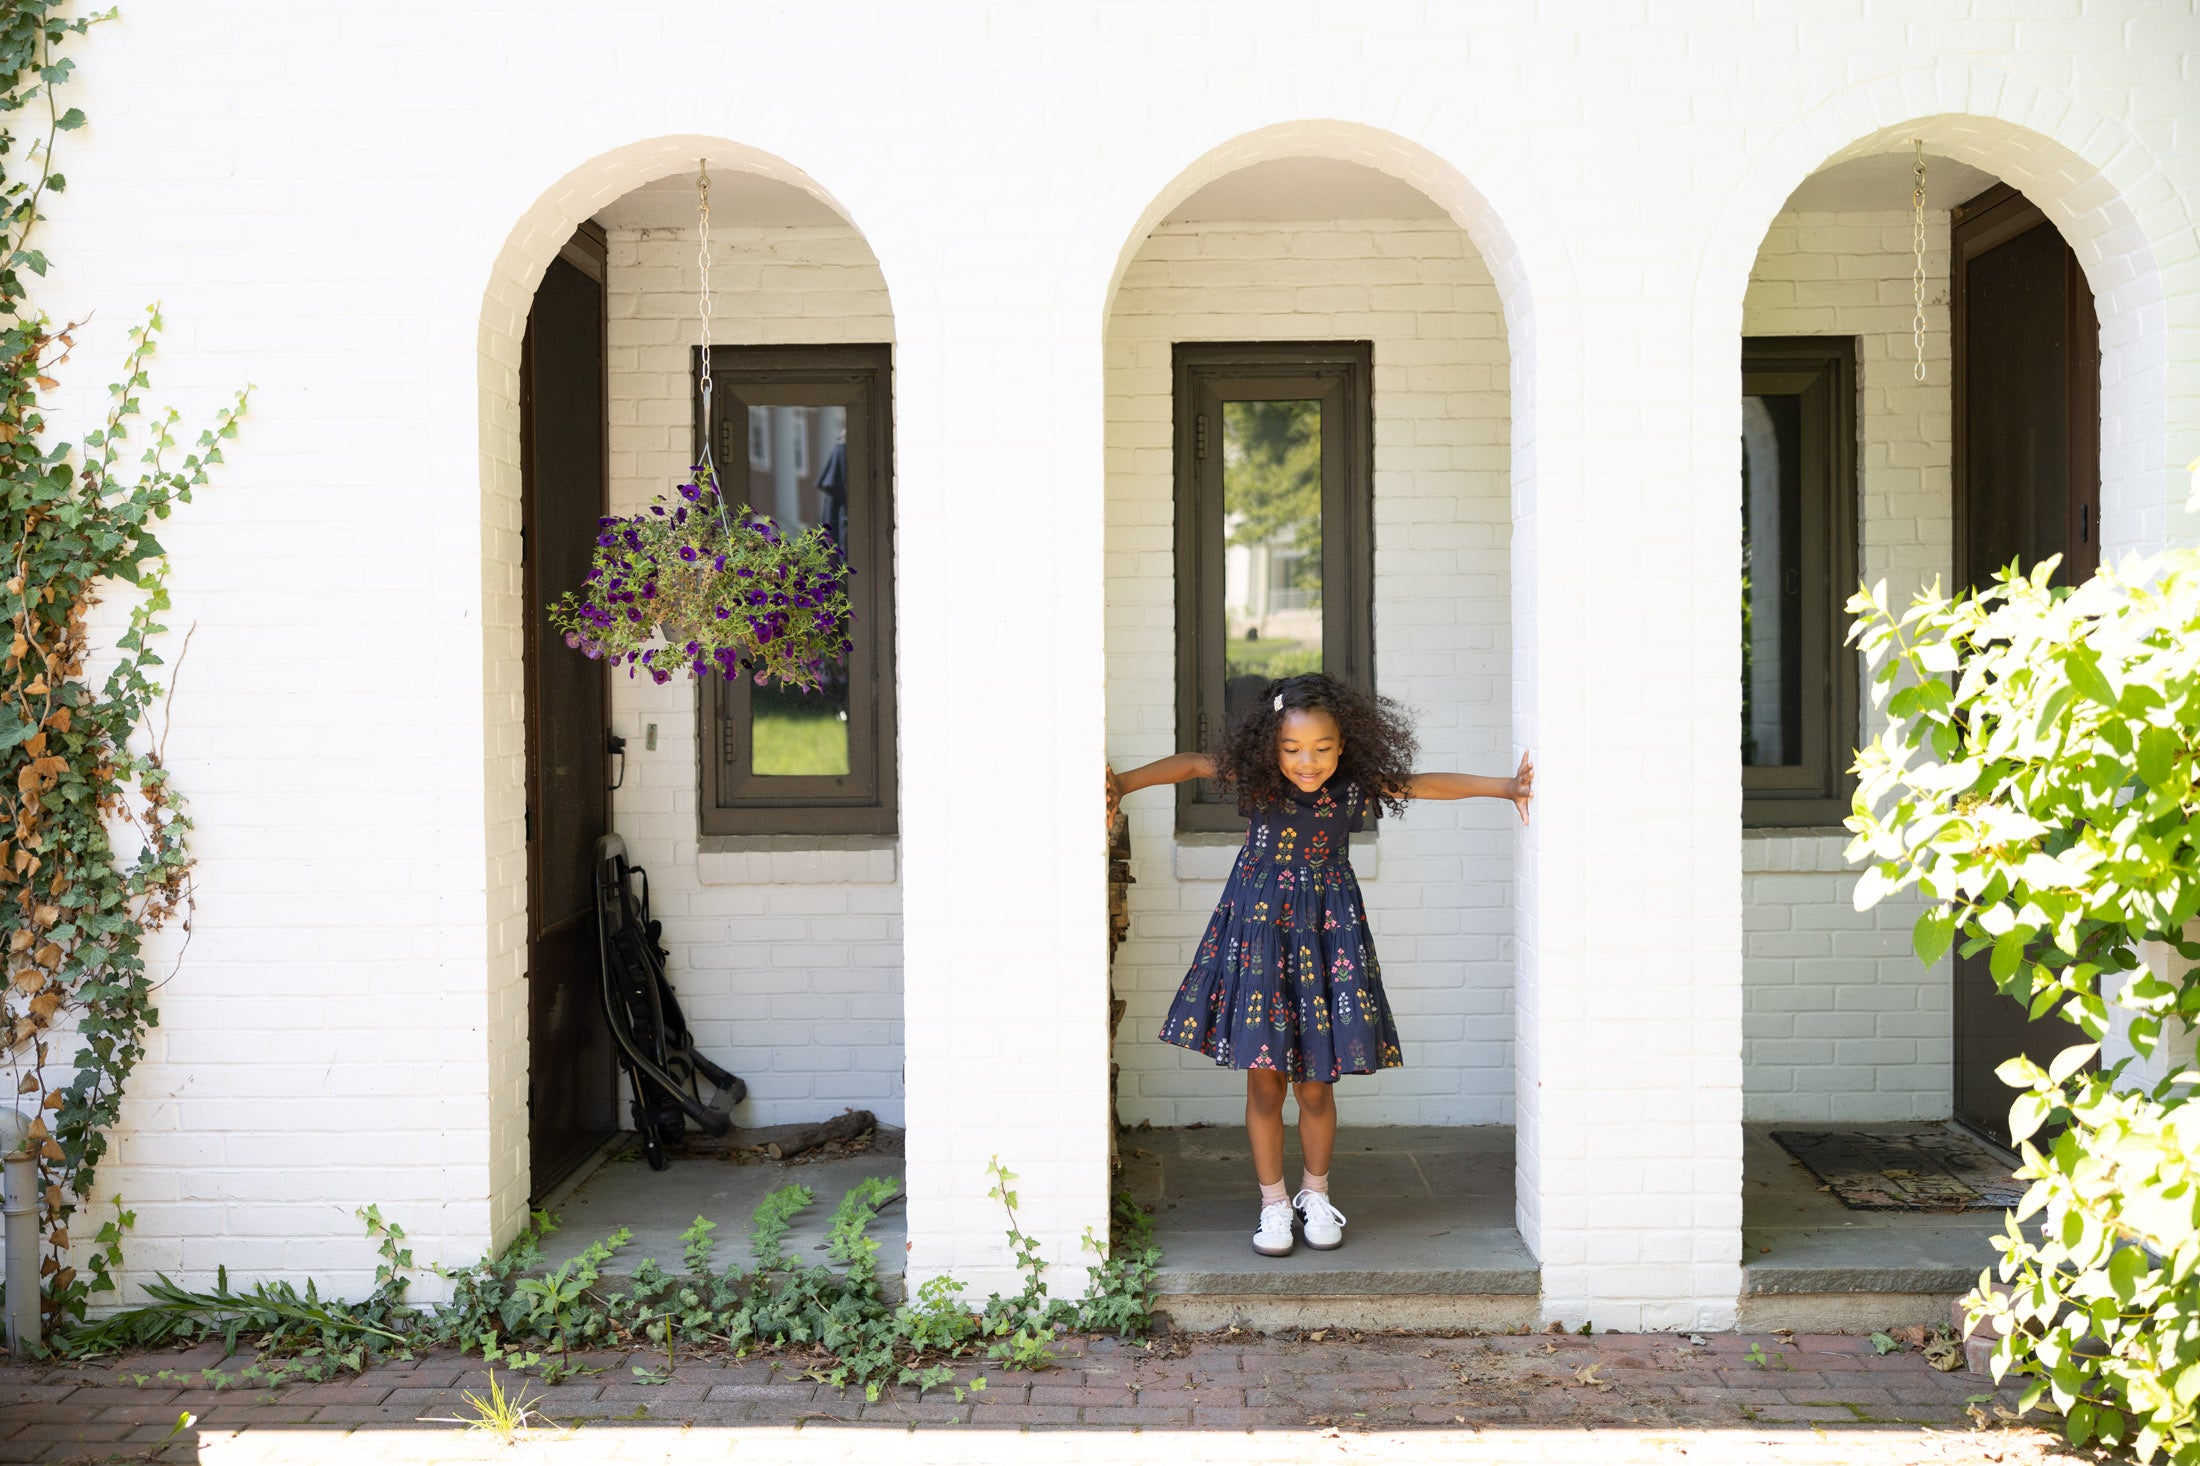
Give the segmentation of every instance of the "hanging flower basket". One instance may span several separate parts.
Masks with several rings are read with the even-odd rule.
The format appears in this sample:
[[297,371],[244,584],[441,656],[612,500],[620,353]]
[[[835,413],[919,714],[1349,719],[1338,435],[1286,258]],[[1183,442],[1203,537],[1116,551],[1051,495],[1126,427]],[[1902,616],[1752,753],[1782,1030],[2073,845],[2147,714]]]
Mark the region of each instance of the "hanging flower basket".
[[707,462],[678,491],[682,503],[653,503],[644,514],[603,518],[584,589],[563,595],[550,609],[551,621],[572,648],[649,674],[660,685],[682,670],[699,678],[715,675],[814,689],[847,658],[852,620],[848,582],[853,573],[829,531],[820,525],[789,539],[767,516],[725,506]]

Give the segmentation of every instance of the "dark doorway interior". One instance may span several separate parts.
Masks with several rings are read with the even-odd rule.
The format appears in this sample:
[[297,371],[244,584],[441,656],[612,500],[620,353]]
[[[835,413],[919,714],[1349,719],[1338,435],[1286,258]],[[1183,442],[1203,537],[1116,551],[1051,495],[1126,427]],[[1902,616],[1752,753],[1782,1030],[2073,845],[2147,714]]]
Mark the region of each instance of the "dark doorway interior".
[[[2027,569],[2052,555],[2062,555],[2056,582],[2071,585],[2090,577],[2098,563],[2099,333],[2093,299],[2074,253],[2043,214],[2012,187],[1998,185],[1954,210],[1952,246],[1954,557],[1958,584],[1981,585],[2014,559]],[[1983,954],[1954,959],[1954,1118],[2006,1146],[2011,1090],[1993,1074],[1998,1065],[2021,1052],[2044,1065],[2058,1050],[2087,1040],[2079,1028],[2059,1019],[2030,1022],[2022,1005],[1997,991]]]
[[605,241],[601,229],[585,224],[548,268],[531,309],[522,351],[521,392],[523,583],[526,706],[530,1157],[532,1198],[540,1199],[616,1130],[616,1080],[608,1033],[601,1015],[589,858],[594,842],[608,831],[608,694],[605,667],[564,646],[544,612],[559,593],[582,585],[606,499]]

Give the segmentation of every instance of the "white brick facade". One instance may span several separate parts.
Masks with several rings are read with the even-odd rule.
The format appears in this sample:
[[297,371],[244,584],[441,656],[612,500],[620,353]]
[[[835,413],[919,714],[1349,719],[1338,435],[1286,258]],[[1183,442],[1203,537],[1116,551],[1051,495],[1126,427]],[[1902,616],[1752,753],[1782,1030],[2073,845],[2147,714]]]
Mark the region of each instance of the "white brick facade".
[[[1080,1232],[1105,1225],[1107,1048],[1097,765],[1153,747],[1151,670],[1120,686],[1113,553],[1131,483],[1114,472],[1107,324],[1134,300],[1154,229],[1203,184],[1263,158],[1316,155],[1361,162],[1415,185],[1460,225],[1490,281],[1466,338],[1503,345],[1505,423],[1467,416],[1509,458],[1429,467],[1434,556],[1479,579],[1399,649],[1438,755],[1482,767],[1525,743],[1542,767],[1536,826],[1506,837],[1476,813],[1401,821],[1375,881],[1387,954],[1427,992],[1430,1058],[1481,1019],[1466,999],[1511,991],[1513,1056],[1456,1054],[1512,1078],[1523,1235],[1542,1263],[1546,1315],[1607,1326],[1719,1326],[1735,1316],[1746,1040],[1763,1070],[1780,977],[1749,910],[1830,910],[1838,880],[1743,841],[1737,824],[1737,351],[1751,275],[1789,192],[1832,160],[1925,145],[2023,188],[2077,249],[2103,321],[2103,540],[2110,549],[2194,538],[2178,466],[2200,451],[2200,157],[2192,11],[2133,0],[1865,0],[1849,19],[1712,2],[1567,12],[1375,2],[1349,14],[1300,2],[633,4],[617,19],[567,0],[416,11],[153,0],[78,45],[87,129],[65,138],[69,193],[51,201],[49,310],[92,322],[54,409],[79,434],[136,305],[160,297],[171,329],[155,384],[198,416],[244,380],[260,390],[220,482],[171,524],[177,626],[197,625],[178,683],[168,760],[197,817],[202,906],[100,1187],[138,1208],[130,1274],[286,1273],[362,1289],[375,1261],[350,1212],[370,1201],[409,1227],[421,1258],[464,1263],[512,1235],[526,1204],[524,906],[516,364],[533,286],[578,220],[702,155],[808,188],[859,230],[890,296],[896,372],[902,807],[899,883],[686,890],[695,961],[752,918],[801,924],[783,969],[817,979],[900,937],[912,1268],[991,1287],[1011,1277],[983,1166],[996,1153],[1022,1174],[1023,1223],[1076,1280]],[[1458,1076],[1378,1098],[1461,1119],[1502,1114],[1501,1095]],[[648,835],[661,868],[682,850],[676,747],[660,746]],[[1443,930],[1413,930],[1436,888],[1484,889],[1511,867],[1509,909],[1454,908]],[[1411,559],[1385,567],[1402,608],[1451,570]],[[725,952],[732,1024],[755,954]],[[1878,1017],[1854,1042],[1933,1044]],[[1828,1083],[1810,1092],[1834,1114],[1866,1092]],[[1149,908],[1141,970],[1165,970]],[[1509,691],[1509,719],[1484,716],[1487,686]],[[1795,1095],[1746,1081],[1753,1107]],[[1903,987],[1890,957],[1870,991]]]

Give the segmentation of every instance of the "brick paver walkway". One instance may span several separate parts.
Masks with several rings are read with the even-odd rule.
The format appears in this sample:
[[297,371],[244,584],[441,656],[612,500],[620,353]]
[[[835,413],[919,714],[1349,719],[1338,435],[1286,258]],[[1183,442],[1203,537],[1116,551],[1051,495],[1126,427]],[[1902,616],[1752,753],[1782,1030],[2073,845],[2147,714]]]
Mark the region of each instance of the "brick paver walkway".
[[[1321,1337],[1167,1336],[1148,1348],[1111,1339],[1063,1339],[1055,1368],[1031,1375],[988,1370],[988,1388],[957,1404],[947,1392],[892,1391],[873,1404],[802,1378],[788,1361],[688,1360],[663,1384],[638,1380],[631,1367],[646,1356],[591,1356],[596,1372],[530,1392],[557,1428],[535,1430],[514,1447],[451,1422],[486,1375],[478,1360],[444,1356],[378,1367],[352,1380],[277,1388],[207,1388],[203,1367],[239,1368],[211,1346],[80,1366],[0,1366],[0,1462],[557,1462],[705,1460],[751,1462],[1227,1462],[1506,1461],[1721,1463],[2034,1463],[2058,1458],[2053,1431],[1998,1416],[2014,1399],[1974,1374],[1935,1372],[1914,1352],[1878,1357],[1863,1338],[1708,1335],[1700,1345],[1676,1335],[1439,1337],[1328,1332]],[[196,1423],[170,1439],[181,1411]]]

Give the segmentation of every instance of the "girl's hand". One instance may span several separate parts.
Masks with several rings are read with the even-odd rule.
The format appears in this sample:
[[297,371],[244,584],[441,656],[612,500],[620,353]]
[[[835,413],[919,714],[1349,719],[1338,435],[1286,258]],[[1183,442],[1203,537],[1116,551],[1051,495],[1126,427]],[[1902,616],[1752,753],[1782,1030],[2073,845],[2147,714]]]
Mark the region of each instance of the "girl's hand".
[[1106,770],[1106,796],[1107,828],[1110,836],[1119,810],[1122,793],[1118,777],[1111,765]]
[[1533,795],[1534,770],[1531,753],[1525,749],[1517,771],[1511,782],[1512,786],[1511,798],[1524,825],[1529,822],[1529,810]]

